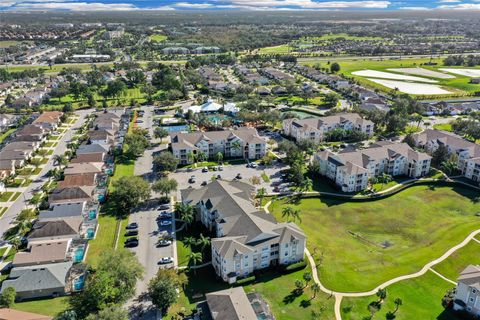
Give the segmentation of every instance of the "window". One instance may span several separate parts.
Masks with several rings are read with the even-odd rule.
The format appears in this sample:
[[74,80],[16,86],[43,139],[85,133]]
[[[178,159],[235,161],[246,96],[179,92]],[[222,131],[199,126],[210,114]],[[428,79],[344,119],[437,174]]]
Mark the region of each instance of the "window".
[[285,256],[288,256],[288,252],[285,252]]
[[477,292],[476,289],[473,289],[472,292],[474,294]]
[[469,300],[470,302],[474,302],[474,298],[470,298]]

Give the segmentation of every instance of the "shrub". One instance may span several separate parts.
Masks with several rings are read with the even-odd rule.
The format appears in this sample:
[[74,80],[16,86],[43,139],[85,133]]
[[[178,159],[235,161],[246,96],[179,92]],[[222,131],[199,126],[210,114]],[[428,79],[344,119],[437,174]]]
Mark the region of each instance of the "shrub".
[[239,280],[237,280],[236,284],[238,285],[242,285],[252,282],[256,279],[255,275],[251,275],[253,276],[246,277]]
[[307,266],[307,262],[305,261],[302,261],[295,263],[285,266],[284,266],[283,270],[288,273],[303,269]]

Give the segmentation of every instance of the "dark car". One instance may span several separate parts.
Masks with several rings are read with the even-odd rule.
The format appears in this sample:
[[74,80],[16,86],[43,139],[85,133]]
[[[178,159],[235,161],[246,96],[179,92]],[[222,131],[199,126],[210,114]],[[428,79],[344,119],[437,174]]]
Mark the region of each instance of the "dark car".
[[134,229],[136,230],[128,230],[125,234],[126,237],[135,236],[139,235],[138,234],[138,230]]
[[129,248],[137,247],[139,243],[138,244],[138,240],[136,241],[125,242],[124,247]]
[[216,179],[217,177],[217,179],[221,179],[221,175],[217,175]]
[[241,178],[242,180],[242,175],[239,173],[238,173],[235,178],[240,180]]
[[136,229],[138,228],[138,224],[135,222],[133,223],[131,223],[126,226],[126,229]]
[[203,181],[201,184],[201,186],[206,186],[207,185],[207,181]]
[[170,204],[163,204],[159,206],[158,209],[159,210],[166,210],[170,209]]

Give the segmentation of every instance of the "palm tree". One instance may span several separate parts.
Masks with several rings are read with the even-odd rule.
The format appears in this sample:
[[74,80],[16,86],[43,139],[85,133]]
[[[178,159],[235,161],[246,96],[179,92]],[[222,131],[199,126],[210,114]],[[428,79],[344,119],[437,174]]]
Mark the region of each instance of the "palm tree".
[[175,206],[175,210],[180,219],[181,220],[186,223],[186,227],[193,222],[194,218],[194,207],[190,205],[181,203],[177,203]]
[[386,185],[392,181],[393,181],[393,177],[391,175],[384,173],[381,174],[381,175],[377,177],[377,180],[380,184],[381,182],[381,191],[383,188],[385,183]]
[[195,243],[201,247],[201,251],[203,252],[205,248],[206,247],[210,245],[210,241],[211,242],[209,237],[204,237],[202,233],[201,232],[199,239]]
[[10,242],[13,247],[15,251],[18,251],[18,247],[19,248],[21,244],[21,240],[20,237],[16,237],[14,238],[10,241]]
[[396,298],[394,301],[394,303],[396,307],[394,311],[395,314],[398,310],[400,305],[401,306],[403,303],[403,302],[401,298]]
[[242,147],[242,145],[240,141],[236,140],[231,143],[231,148],[238,151],[241,151]]
[[313,295],[312,299],[315,299],[318,293],[320,293],[321,289],[319,285],[320,284],[315,283],[313,285],[312,283],[311,289],[313,293]]
[[308,177],[304,178],[300,184],[299,188],[301,192],[308,191],[312,189],[313,187],[313,180]]
[[31,223],[27,220],[21,220],[23,221],[19,221],[17,225],[18,230],[18,234],[22,235],[22,236],[26,234],[31,228]]
[[298,219],[300,223],[301,221],[300,214],[300,210],[296,209],[294,209],[291,207],[285,207],[282,211],[282,218],[284,218],[286,217],[288,223],[290,219],[290,218],[294,221]]
[[441,168],[445,171],[450,175],[457,170],[458,167],[456,163],[452,161],[448,160],[450,161],[443,161],[441,164]]
[[223,160],[223,153],[219,152],[216,154],[217,162],[220,164]]
[[[198,252],[197,253],[193,252],[192,251],[189,255],[189,261],[193,266],[194,267],[199,263],[201,263],[203,259],[202,253]],[[196,273],[196,268],[193,268],[195,275]]]
[[259,198],[260,205],[260,207],[262,203],[264,198],[267,193],[266,189],[263,187],[257,190],[257,194],[256,197]]
[[199,162],[203,162],[207,160],[208,157],[207,156],[205,152],[201,151],[199,151],[197,155],[197,157]]
[[64,155],[55,155],[53,158],[56,165],[60,167],[63,165],[69,164],[68,163],[68,161]]
[[194,243],[195,245],[196,241],[194,237],[185,237],[183,240],[184,245],[189,248],[191,249],[193,245]]
[[387,290],[385,289],[380,288],[380,290],[379,288],[376,294],[379,298],[379,303],[381,303],[386,299],[387,295]]
[[169,133],[168,132],[166,129],[160,127],[156,127],[158,128],[155,128],[154,133],[155,138],[159,138],[160,140],[160,145],[162,142],[163,138],[167,137]]
[[308,272],[306,272],[303,274],[303,278],[305,282],[305,287],[307,287],[309,283],[312,279],[312,275]]

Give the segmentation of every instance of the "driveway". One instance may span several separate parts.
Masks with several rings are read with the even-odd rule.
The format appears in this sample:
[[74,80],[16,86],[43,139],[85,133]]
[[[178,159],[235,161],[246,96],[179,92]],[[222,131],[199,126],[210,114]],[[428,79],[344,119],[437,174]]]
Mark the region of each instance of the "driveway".
[[74,124],[69,128],[58,142],[58,144],[54,151],[53,155],[50,156],[49,160],[38,175],[32,180],[34,180],[29,186],[25,188],[21,195],[13,202],[5,213],[0,219],[0,233],[3,235],[8,229],[12,227],[15,217],[19,214],[21,210],[25,209],[28,202],[39,189],[43,186],[48,179],[45,175],[54,167],[53,160],[54,156],[64,154],[67,149],[66,145],[69,142],[73,135],[73,130],[80,127],[84,122],[86,116],[92,112],[91,108],[90,110],[81,110],[74,112],[80,116]]

